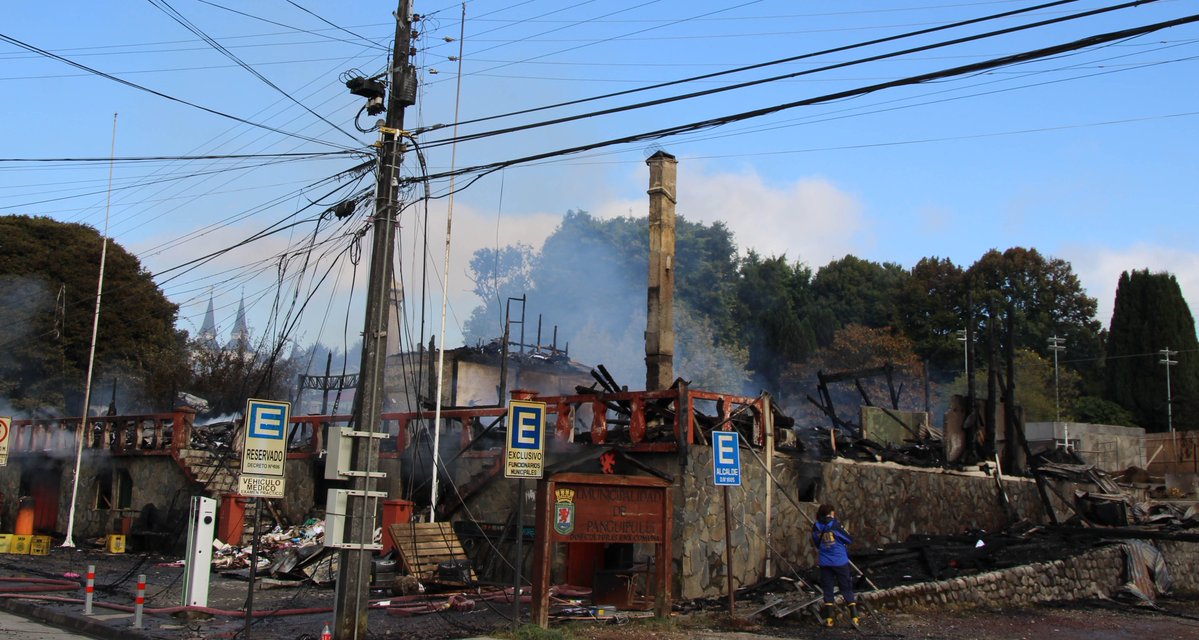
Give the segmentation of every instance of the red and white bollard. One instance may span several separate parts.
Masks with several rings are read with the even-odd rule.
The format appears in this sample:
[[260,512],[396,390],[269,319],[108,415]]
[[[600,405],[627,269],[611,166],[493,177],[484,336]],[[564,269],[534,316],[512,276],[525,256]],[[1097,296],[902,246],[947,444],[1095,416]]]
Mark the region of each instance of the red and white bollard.
[[146,577],[143,573],[138,576],[137,589],[137,593],[135,601],[133,627],[140,630],[143,626],[142,621],[145,596]]
[[332,635],[328,623],[326,623],[320,637],[321,640],[332,640]]
[[94,565],[88,565],[86,575],[85,600],[84,615],[92,615],[93,611],[93,599],[95,579],[95,569]]

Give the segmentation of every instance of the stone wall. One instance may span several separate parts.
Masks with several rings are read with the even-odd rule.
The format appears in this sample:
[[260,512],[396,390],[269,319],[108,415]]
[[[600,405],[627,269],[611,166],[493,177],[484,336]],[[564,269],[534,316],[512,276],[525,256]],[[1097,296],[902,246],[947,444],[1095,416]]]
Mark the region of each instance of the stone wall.
[[[773,474],[778,481],[770,498],[769,545],[767,541],[767,475],[757,457],[764,452],[742,450],[742,486],[728,489],[732,528],[734,586],[741,587],[764,578],[769,561],[776,576],[815,564],[815,552],[809,541],[810,523],[820,502],[835,504],[840,518],[854,534],[856,548],[870,548],[907,539],[911,534],[955,534],[969,529],[999,530],[1009,521],[999,502],[995,480],[979,472],[968,473],[906,467],[888,463],[867,463],[838,460],[826,463],[805,462],[777,451],[772,458]],[[725,538],[722,491],[712,484],[710,449],[696,446],[687,453],[687,470],[671,469],[678,479],[675,500],[677,512],[673,550],[678,597],[689,598],[719,595],[726,591]],[[1038,522],[1045,518],[1034,482],[1021,478],[1004,478],[1003,485],[1019,516]],[[815,485],[811,491],[801,491],[806,485]]]
[[[1068,558],[947,580],[901,586],[862,594],[861,599],[881,609],[907,609],[927,607],[1004,607],[1025,605],[1041,602],[1072,600],[1111,596],[1116,589],[1126,582],[1124,555],[1119,546],[1108,546]],[[1195,594],[1199,589],[1199,544],[1184,542],[1162,542],[1155,544],[1164,555],[1173,583],[1173,592]]]

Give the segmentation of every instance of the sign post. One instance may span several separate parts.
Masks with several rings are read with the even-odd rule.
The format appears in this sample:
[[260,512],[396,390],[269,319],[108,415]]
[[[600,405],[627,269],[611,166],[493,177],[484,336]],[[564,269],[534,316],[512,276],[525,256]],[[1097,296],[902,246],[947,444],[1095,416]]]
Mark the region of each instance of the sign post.
[[249,586],[243,631],[248,631],[253,617],[253,600],[258,551],[261,498],[285,498],[285,473],[287,454],[286,432],[289,422],[291,403],[248,398],[244,416],[245,438],[242,453],[241,472],[239,476],[239,494],[255,498],[255,512],[251,548]]
[[9,437],[12,417],[0,417],[0,467],[7,464],[9,448]]
[[544,471],[544,428],[546,403],[530,401],[513,400],[509,402],[507,421],[508,432],[505,455],[505,477],[518,479],[517,488],[516,554],[513,600],[513,619],[516,626],[520,625],[521,578],[523,559],[524,478],[542,478]]
[[731,517],[728,496],[728,487],[741,485],[741,469],[739,447],[739,433],[734,431],[712,431],[711,437],[713,456],[713,474],[714,484],[721,487],[725,523],[726,555],[726,569],[728,596],[729,617],[735,615],[735,596],[733,572],[733,554],[731,536]]

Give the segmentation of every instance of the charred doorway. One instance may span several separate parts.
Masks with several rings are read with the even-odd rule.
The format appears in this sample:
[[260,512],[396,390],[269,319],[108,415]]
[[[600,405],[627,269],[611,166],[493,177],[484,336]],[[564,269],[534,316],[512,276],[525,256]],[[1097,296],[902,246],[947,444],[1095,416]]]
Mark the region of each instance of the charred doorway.
[[56,533],[62,481],[62,462],[47,459],[30,466],[22,471],[20,482],[20,496],[32,498],[34,505],[34,532],[40,534]]

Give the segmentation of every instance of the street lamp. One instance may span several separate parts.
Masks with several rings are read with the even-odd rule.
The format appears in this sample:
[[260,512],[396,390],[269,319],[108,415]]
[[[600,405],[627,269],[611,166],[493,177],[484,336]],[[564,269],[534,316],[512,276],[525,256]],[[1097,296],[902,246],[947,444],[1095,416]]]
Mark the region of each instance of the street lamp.
[[1172,416],[1172,403],[1170,383],[1170,367],[1178,363],[1170,358],[1178,354],[1178,350],[1171,350],[1167,347],[1157,352],[1163,356],[1159,363],[1164,364],[1166,368],[1167,411],[1169,433],[1173,433]]
[[1059,382],[1059,364],[1058,353],[1065,350],[1065,339],[1055,336],[1048,338],[1048,349],[1053,352],[1054,362],[1055,409],[1055,421],[1060,423],[1060,405]]

